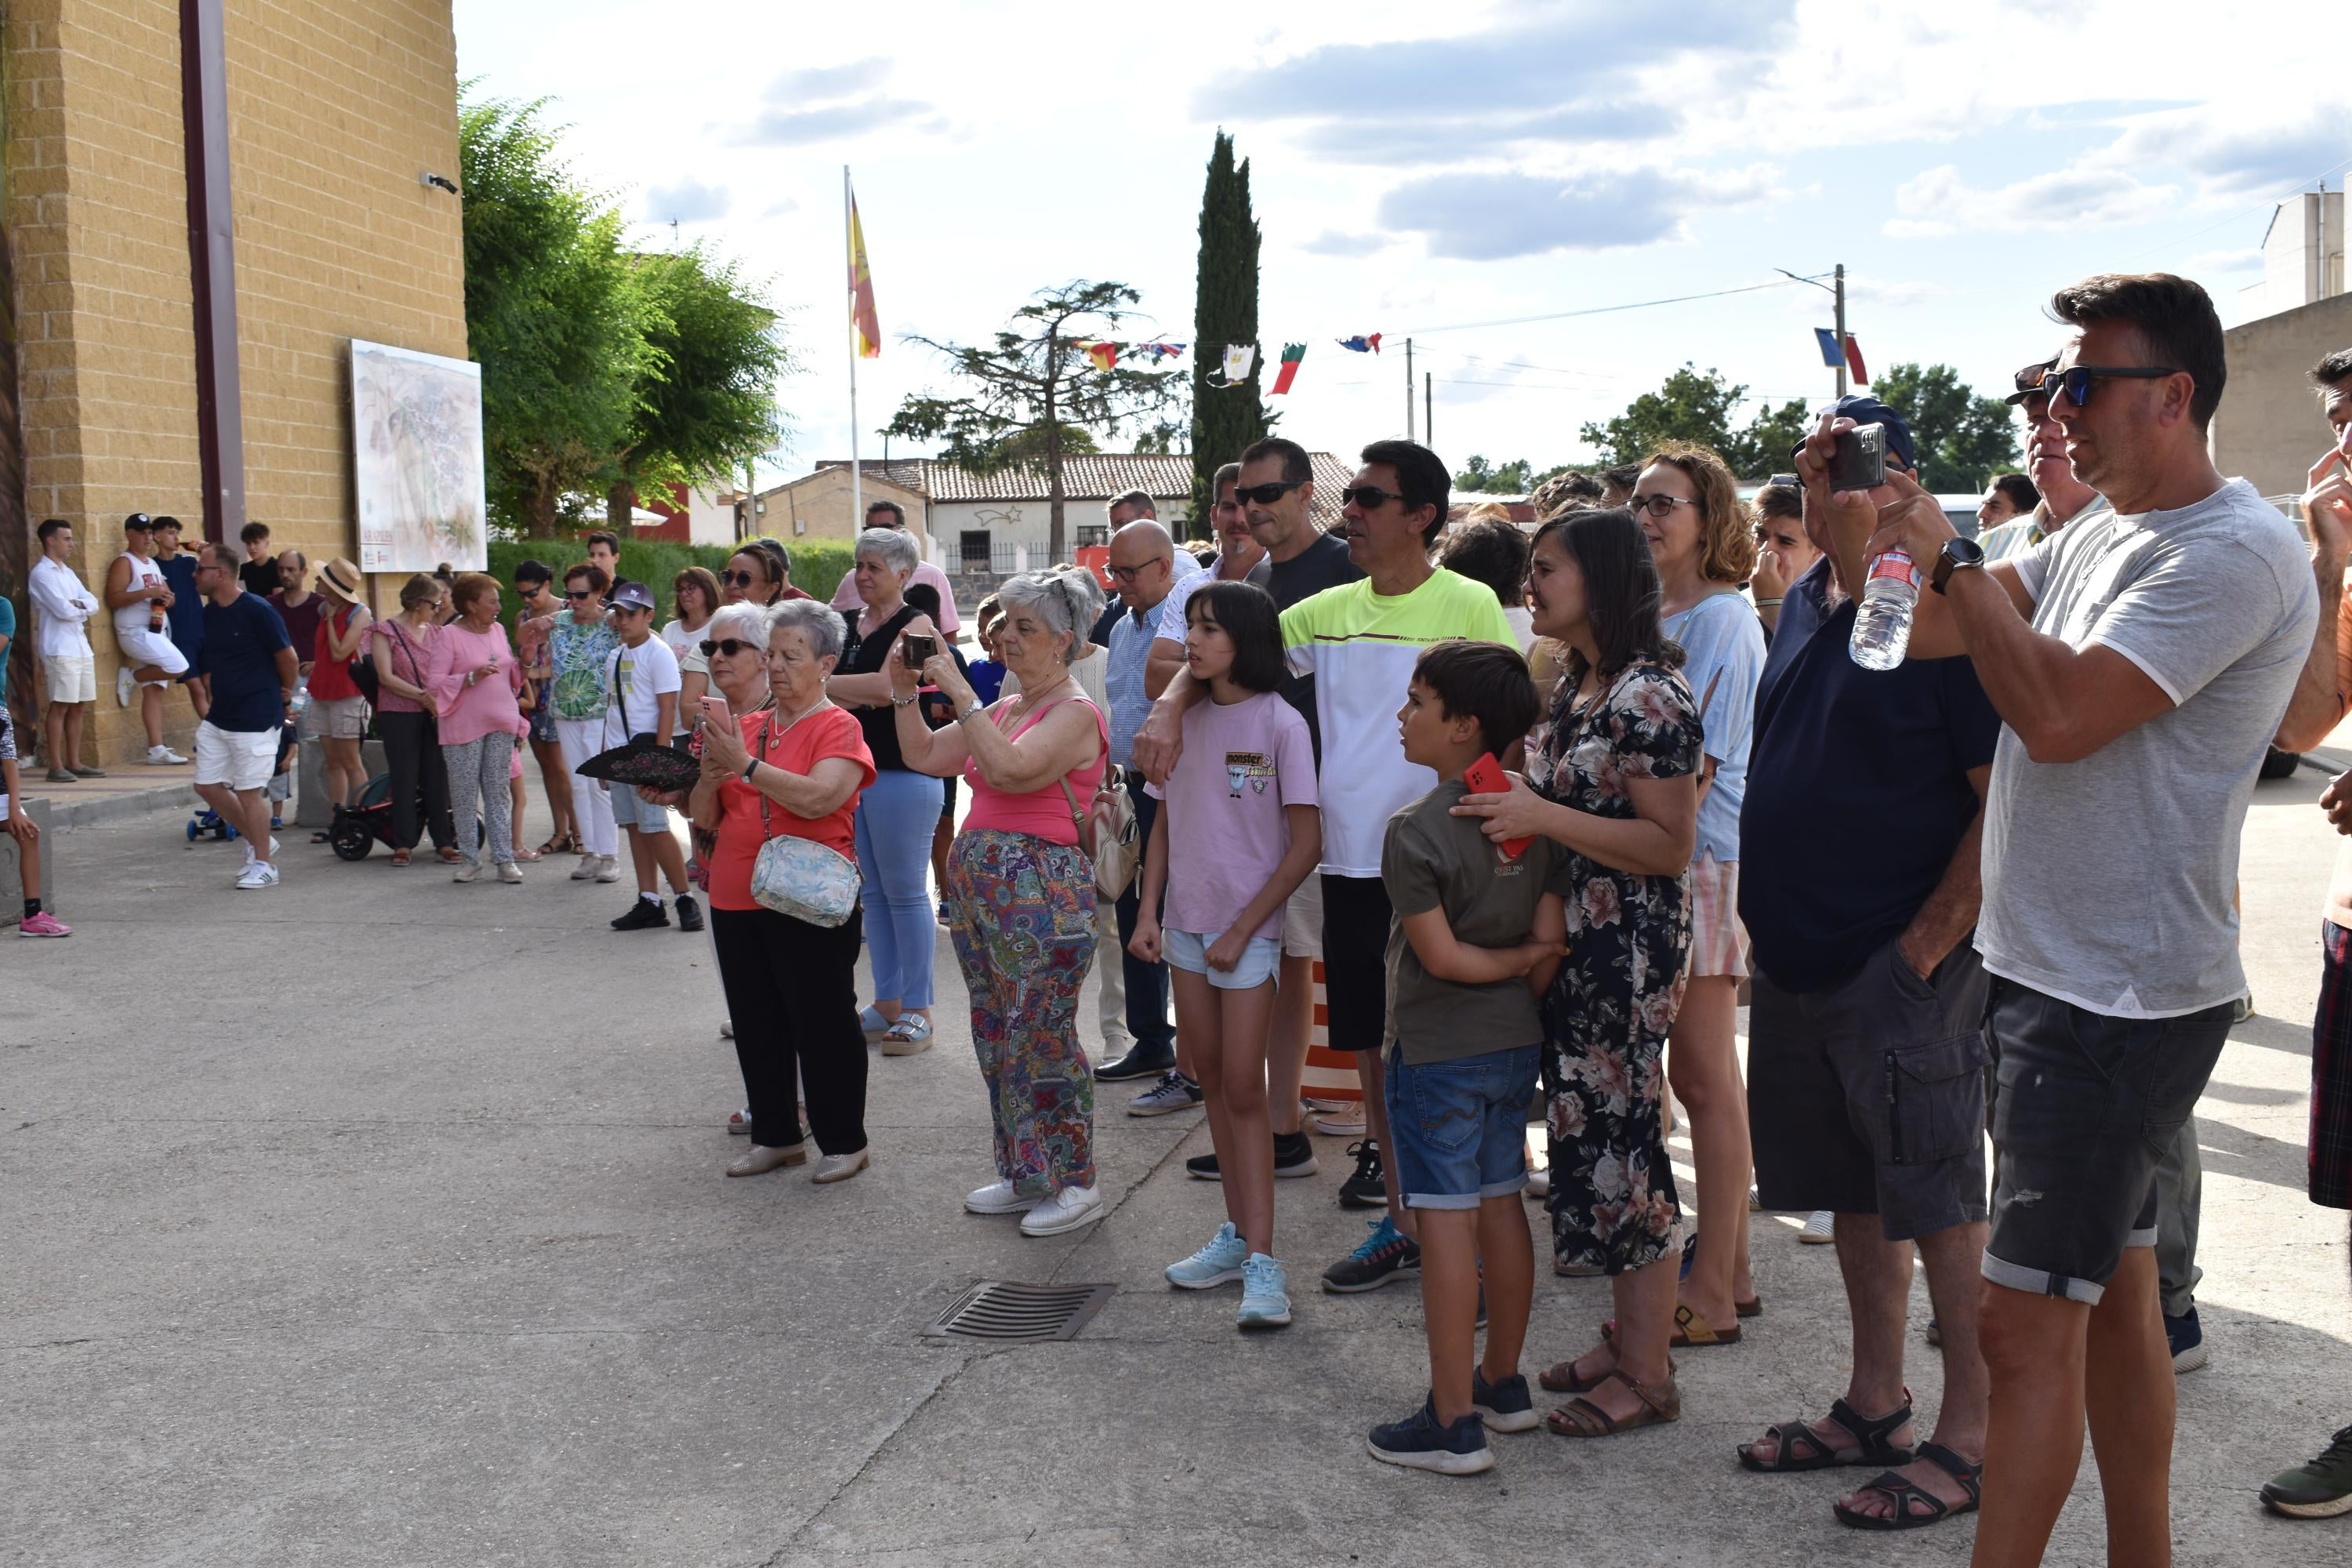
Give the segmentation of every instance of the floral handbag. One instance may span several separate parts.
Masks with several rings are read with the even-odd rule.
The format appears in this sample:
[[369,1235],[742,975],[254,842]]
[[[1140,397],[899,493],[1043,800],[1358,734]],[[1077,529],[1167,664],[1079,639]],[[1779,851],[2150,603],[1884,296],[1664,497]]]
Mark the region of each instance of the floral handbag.
[[[751,879],[751,894],[761,907],[824,929],[839,928],[856,908],[863,882],[857,863],[814,839],[794,836],[774,837],[770,802],[763,793],[761,805],[763,833],[767,835],[756,858]],[[763,731],[761,760],[764,762],[775,732],[772,717]]]

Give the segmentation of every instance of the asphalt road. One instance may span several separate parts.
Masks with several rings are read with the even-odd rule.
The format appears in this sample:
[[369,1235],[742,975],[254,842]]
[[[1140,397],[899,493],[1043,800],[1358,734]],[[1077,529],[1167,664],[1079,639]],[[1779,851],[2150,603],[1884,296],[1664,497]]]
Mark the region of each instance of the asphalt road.
[[[1292,1266],[1297,1326],[1244,1340],[1230,1327],[1234,1295],[1171,1292],[1159,1275],[1222,1220],[1218,1187],[1185,1179],[1181,1158],[1208,1147],[1199,1114],[1136,1121],[1107,1085],[1097,1132],[1110,1217],[1076,1236],[1038,1242],[960,1211],[961,1194],[990,1178],[984,1103],[946,942],[937,1048],[872,1064],[870,1173],[821,1190],[801,1171],[728,1182],[725,1118],[741,1098],[704,940],[604,929],[626,895],[534,866],[524,887],[469,886],[289,843],[279,890],[233,892],[234,847],[184,844],[177,816],[162,813],[58,837],[52,847],[73,939],[0,948],[0,1563],[1963,1563],[1969,1523],[1890,1542],[1842,1531],[1827,1511],[1843,1479],[1748,1477],[1731,1450],[1769,1421],[1822,1410],[1843,1385],[1843,1301],[1829,1249],[1796,1247],[1790,1217],[1754,1217],[1755,1272],[1768,1309],[1739,1348],[1685,1355],[1681,1424],[1599,1444],[1506,1437],[1495,1472],[1459,1482],[1379,1467],[1362,1452],[1363,1429],[1417,1403],[1424,1382],[1416,1292],[1325,1297],[1313,1278],[1363,1232],[1335,1203],[1341,1146],[1321,1142],[1322,1173],[1279,1187],[1279,1249]],[[2200,1110],[2206,1178],[2201,1307],[2214,1364],[2182,1380],[2174,1510],[2182,1564],[2337,1564],[2352,1558],[2352,1526],[2271,1520],[2253,1489],[2352,1417],[2346,1216],[2309,1207],[2301,1181],[2319,910],[2332,852],[2310,773],[2260,790],[2244,852],[2246,950],[2260,1014],[2237,1031]],[[925,1334],[940,1310],[976,1279],[1115,1283],[1119,1293],[1074,1342],[1001,1348]],[[1583,1348],[1606,1308],[1605,1280],[1540,1281],[1529,1367]],[[2095,1476],[2088,1463],[2050,1561],[2101,1561]],[[1937,1361],[1916,1340],[1911,1387],[1932,1408]]]

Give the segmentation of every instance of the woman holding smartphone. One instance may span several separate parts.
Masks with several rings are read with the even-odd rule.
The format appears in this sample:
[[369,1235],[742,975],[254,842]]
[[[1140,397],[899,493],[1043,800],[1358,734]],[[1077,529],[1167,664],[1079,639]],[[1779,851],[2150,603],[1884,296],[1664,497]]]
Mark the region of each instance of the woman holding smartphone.
[[853,580],[866,608],[847,620],[846,642],[826,689],[831,699],[854,711],[863,729],[877,775],[860,798],[856,826],[856,850],[872,916],[867,936],[877,1000],[860,1016],[867,1037],[879,1037],[884,1056],[908,1056],[928,1049],[932,1040],[934,913],[927,894],[929,854],[943,800],[941,780],[912,771],[903,760],[892,710],[891,647],[919,613],[905,600],[905,587],[919,562],[912,536],[901,529],[867,529],[857,537]]

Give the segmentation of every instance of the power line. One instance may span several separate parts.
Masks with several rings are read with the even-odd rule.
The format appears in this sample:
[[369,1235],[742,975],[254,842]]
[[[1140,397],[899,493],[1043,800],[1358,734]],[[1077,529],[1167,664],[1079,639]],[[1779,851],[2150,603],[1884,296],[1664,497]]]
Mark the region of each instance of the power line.
[[1814,282],[1813,279],[1781,279],[1774,281],[1683,296],[1481,322],[1459,323],[1388,334],[1395,337],[1429,335],[1440,332],[1505,327],[1639,310],[1789,287],[1795,281]]

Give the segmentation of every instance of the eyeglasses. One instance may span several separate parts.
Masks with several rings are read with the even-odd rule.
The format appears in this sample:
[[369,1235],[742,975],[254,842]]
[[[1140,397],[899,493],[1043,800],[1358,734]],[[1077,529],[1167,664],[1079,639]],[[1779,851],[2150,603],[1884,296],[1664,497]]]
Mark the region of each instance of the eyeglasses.
[[1144,570],[1154,564],[1169,565],[1173,563],[1166,558],[1155,557],[1135,566],[1108,565],[1108,572],[1115,580],[1124,583],[1136,581]]
[[2053,400],[2062,391],[2069,403],[2079,409],[2086,406],[2096,381],[2108,378],[2159,380],[2183,372],[2172,367],[2141,366],[2102,366],[2079,364],[2060,369],[2054,367],[2045,373],[2038,389]]
[[730,658],[748,651],[754,652],[761,651],[758,643],[726,637],[719,640],[703,639],[698,645],[699,650],[706,658],[718,656],[723,656]]
[[1697,506],[1696,500],[1674,497],[1662,493],[1644,495],[1637,493],[1629,499],[1629,509],[1637,513],[1645,512],[1654,519],[1663,519],[1670,515],[1675,506]]
[[1285,480],[1269,482],[1251,487],[1236,487],[1234,496],[1237,502],[1270,507],[1288,492],[1308,482]]
[[721,574],[720,579],[723,584],[738,587],[748,588],[761,581],[758,575],[749,572],[730,572]]
[[1375,510],[1391,500],[1402,500],[1401,493],[1388,491],[1377,486],[1360,485],[1343,489],[1340,493],[1340,502],[1343,507],[1353,504],[1366,510]]

